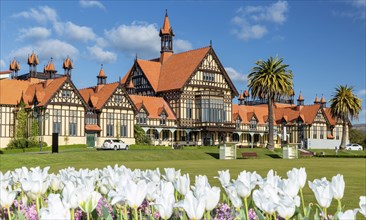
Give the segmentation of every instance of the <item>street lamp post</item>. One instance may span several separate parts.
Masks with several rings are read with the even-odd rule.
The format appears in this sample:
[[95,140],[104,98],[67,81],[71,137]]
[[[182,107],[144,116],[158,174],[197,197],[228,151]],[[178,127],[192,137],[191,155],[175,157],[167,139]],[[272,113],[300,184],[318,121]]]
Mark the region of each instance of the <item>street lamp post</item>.
[[[43,126],[43,122],[42,113],[40,109],[38,113],[38,111],[34,111],[33,115],[35,119],[38,119],[39,126],[39,130],[40,146],[40,151],[42,151],[43,143],[43,131],[42,133]],[[45,113],[45,120],[47,120],[49,116],[49,113]]]

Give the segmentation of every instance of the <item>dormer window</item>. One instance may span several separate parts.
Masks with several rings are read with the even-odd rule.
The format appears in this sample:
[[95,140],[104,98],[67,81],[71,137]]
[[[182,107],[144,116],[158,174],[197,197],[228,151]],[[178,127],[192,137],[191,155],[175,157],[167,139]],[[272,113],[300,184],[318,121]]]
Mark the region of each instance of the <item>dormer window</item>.
[[71,95],[71,91],[69,90],[63,90],[62,93],[62,98],[69,98]]
[[250,121],[250,130],[257,130],[257,121],[253,116],[252,119]]
[[136,119],[136,123],[139,124],[146,124],[147,122],[147,115],[146,113],[142,108],[138,114],[137,113]]
[[214,73],[204,72],[203,73],[203,80],[206,81],[214,82],[215,80],[215,74]]
[[161,112],[160,118],[161,116],[160,121],[160,125],[166,125],[167,116],[165,112],[163,112],[162,114]]
[[240,129],[241,121],[239,117],[238,117],[235,122],[237,130],[238,129]]
[[122,102],[122,95],[115,95],[114,97],[114,101],[118,103]]

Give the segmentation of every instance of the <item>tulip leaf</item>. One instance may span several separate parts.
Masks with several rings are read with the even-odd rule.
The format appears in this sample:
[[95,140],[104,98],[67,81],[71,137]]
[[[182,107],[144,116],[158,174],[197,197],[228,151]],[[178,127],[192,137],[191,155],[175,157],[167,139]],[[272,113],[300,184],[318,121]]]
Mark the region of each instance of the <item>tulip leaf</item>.
[[315,209],[314,220],[320,220],[319,213],[318,209]]
[[247,220],[246,215],[244,209],[240,209],[239,214],[239,219],[243,220]]
[[257,208],[254,209],[257,215],[259,220],[265,220],[265,218],[262,212]]
[[15,217],[14,219],[19,220],[27,220],[27,219],[22,212],[18,212],[16,209],[14,214],[15,214],[14,218]]
[[103,219],[104,218],[106,220],[113,220],[113,219],[110,213],[109,214],[109,210],[104,206],[102,206]]

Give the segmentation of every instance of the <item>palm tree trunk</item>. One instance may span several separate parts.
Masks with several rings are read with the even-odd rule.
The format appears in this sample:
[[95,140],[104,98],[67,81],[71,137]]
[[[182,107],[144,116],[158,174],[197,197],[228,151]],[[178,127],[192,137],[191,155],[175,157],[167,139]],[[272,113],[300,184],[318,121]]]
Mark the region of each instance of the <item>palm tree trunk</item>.
[[269,150],[273,150],[274,148],[274,141],[273,137],[274,133],[274,126],[273,109],[273,104],[274,100],[270,97],[268,99],[268,121],[269,125],[268,138],[268,142],[267,147]]
[[341,143],[340,145],[340,149],[345,149],[347,138],[347,120],[345,119],[343,119],[342,135]]

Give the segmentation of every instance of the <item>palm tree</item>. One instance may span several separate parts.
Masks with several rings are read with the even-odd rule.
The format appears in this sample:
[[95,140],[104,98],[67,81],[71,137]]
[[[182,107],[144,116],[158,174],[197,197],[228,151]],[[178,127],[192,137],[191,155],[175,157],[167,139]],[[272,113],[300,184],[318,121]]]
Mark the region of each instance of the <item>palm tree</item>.
[[343,127],[342,130],[342,137],[341,141],[340,148],[345,148],[346,143],[347,131],[346,133],[347,127],[348,122],[349,124],[349,118],[353,120],[358,118],[359,113],[362,109],[361,100],[357,96],[353,94],[353,87],[345,85],[345,86],[340,85],[335,88],[335,92],[332,97],[330,101],[331,105],[330,107],[331,111],[330,112],[332,117],[341,119]]
[[257,98],[265,96],[268,101],[268,116],[269,130],[268,143],[267,148],[273,151],[274,147],[274,141],[273,137],[274,133],[274,104],[276,96],[282,96],[286,95],[289,96],[293,85],[293,76],[292,71],[287,69],[289,65],[282,63],[284,59],[276,57],[271,57],[266,61],[260,60],[256,62],[256,66],[252,69],[250,74],[248,76],[248,86],[250,91],[253,98]]

